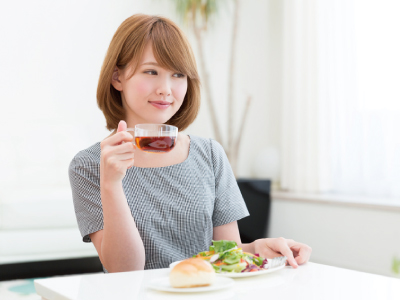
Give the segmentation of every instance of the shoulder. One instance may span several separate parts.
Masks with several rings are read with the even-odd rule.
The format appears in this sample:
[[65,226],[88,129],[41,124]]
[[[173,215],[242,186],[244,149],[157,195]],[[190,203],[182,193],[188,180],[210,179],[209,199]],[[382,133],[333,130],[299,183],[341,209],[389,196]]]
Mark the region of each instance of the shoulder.
[[100,163],[100,157],[101,153],[100,142],[98,142],[85,149],[80,151],[75,155],[70,163],[69,168],[70,170],[73,169],[92,166],[99,165]]
[[178,139],[179,143],[183,144],[182,145],[182,148],[189,149],[191,141],[192,140],[188,137],[190,136],[184,133],[180,132],[178,134]]
[[212,165],[219,164],[226,159],[225,151],[222,145],[217,141],[211,138],[207,138],[191,135],[190,136],[190,151],[196,154],[196,156],[201,157],[208,160]]
[[190,142],[195,146],[202,149],[206,149],[210,151],[217,152],[224,152],[224,150],[221,144],[215,140],[211,138],[207,138],[193,135],[189,135],[190,137]]

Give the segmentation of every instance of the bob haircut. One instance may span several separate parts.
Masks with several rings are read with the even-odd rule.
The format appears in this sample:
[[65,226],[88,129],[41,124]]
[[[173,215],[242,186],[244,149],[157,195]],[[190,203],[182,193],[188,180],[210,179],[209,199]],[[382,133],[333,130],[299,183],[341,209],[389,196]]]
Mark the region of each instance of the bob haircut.
[[191,47],[184,34],[175,23],[166,18],[141,14],[135,14],[124,21],[119,27],[113,37],[110,44],[102,66],[97,89],[97,102],[98,106],[103,113],[106,119],[106,128],[111,131],[117,128],[119,121],[125,119],[126,113],[123,107],[120,91],[116,90],[111,84],[113,72],[116,66],[123,71],[127,66],[132,65],[133,72],[128,78],[132,77],[144,51],[145,45],[150,41],[152,45],[154,56],[158,63],[162,68],[187,75],[188,82],[186,95],[180,108],[165,124],[173,125],[178,127],[179,131],[186,129],[195,119],[198,113],[200,105],[200,83],[195,60]]

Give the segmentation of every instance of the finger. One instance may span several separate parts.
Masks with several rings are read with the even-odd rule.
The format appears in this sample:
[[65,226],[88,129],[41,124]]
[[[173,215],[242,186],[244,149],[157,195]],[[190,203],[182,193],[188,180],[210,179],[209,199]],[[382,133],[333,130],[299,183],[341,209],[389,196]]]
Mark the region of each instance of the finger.
[[271,258],[280,257],[284,255],[280,252],[280,247],[277,238],[267,238],[263,240],[267,243],[266,244],[265,247],[261,247],[263,248],[259,251],[260,256],[264,257],[265,258]]
[[304,261],[302,257],[301,256],[297,256],[296,258],[295,256],[295,259],[298,265],[300,265],[304,263]]
[[118,127],[117,132],[126,131],[127,127],[127,125],[125,121],[123,120],[121,120],[118,125]]
[[119,167],[124,167],[128,169],[128,168],[133,166],[134,164],[134,158],[130,157],[124,157],[127,159],[120,159],[119,157],[115,160],[117,160]]
[[120,161],[122,161],[134,159],[134,157],[133,153],[122,153],[124,154],[119,154],[115,155],[115,158]]
[[292,249],[296,249],[297,252],[298,250],[298,256],[294,259],[299,263],[297,264],[302,264],[306,263],[309,259],[311,254],[311,248],[308,246],[304,244],[302,244],[298,243],[300,244],[293,247],[292,248]]
[[291,249],[294,256],[297,262],[297,259],[296,259],[299,255],[300,250],[304,244],[299,243],[294,241],[295,240],[287,239],[286,240],[287,242],[290,249]]
[[127,169],[128,169],[132,168],[134,165],[134,159],[132,159],[128,161],[130,161],[129,167],[128,165]]
[[131,142],[133,141],[133,137],[129,132],[125,131],[121,131],[109,137],[103,141],[103,144],[113,146],[119,145],[123,142]]
[[288,244],[284,238],[279,238],[278,241],[279,252],[280,252],[285,256],[287,257],[287,260],[290,265],[294,268],[297,268],[298,266],[297,261],[295,260],[292,252],[288,245]]
[[290,248],[292,251],[294,257],[296,258],[298,255],[299,257],[299,255],[298,251],[297,251],[292,248]]
[[302,253],[300,252],[299,256],[298,256],[295,258],[296,262],[300,265],[305,263],[308,262],[308,261],[310,257],[310,253],[304,252]]
[[260,251],[259,255],[264,258],[269,258],[271,259],[277,257],[281,257],[282,255],[283,254],[274,251],[271,249],[267,248]]
[[[126,131],[127,127],[127,125],[125,121],[124,120],[120,120],[119,125],[118,123],[117,133],[120,132]],[[125,142],[126,141],[122,141],[121,144],[124,144]]]
[[135,146],[132,142],[128,142],[123,144],[115,146],[113,149],[113,153],[118,154],[130,153],[134,153]]

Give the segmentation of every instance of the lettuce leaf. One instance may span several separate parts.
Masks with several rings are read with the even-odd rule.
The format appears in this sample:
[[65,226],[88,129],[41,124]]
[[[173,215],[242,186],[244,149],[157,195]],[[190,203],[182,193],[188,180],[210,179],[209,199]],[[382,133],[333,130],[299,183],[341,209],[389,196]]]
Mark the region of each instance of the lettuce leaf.
[[245,263],[237,263],[239,264],[227,265],[223,265],[219,266],[221,269],[221,271],[234,272],[240,272],[246,268],[247,264]]
[[[222,252],[233,248],[237,246],[237,243],[234,241],[221,240],[217,241],[211,241],[213,242],[213,246],[215,253]],[[210,249],[211,251],[211,246]]]
[[214,268],[215,272],[220,273],[221,269],[219,266],[215,266],[213,263],[212,266]]
[[237,264],[239,263],[242,256],[242,254],[238,253],[231,253],[227,252],[230,253],[222,260],[226,263],[230,265],[233,264]]

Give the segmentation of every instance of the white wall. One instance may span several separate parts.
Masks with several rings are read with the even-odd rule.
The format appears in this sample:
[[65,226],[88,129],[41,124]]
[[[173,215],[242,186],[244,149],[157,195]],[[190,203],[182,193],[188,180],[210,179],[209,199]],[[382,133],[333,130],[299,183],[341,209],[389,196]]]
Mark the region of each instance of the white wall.
[[342,203],[333,204],[331,203],[283,200],[275,197],[272,202],[269,237],[286,237],[310,245],[313,250],[311,261],[324,264],[388,276],[394,276],[391,270],[393,258],[400,255],[400,209],[394,211],[356,206],[352,207]]
[[0,82],[2,93],[1,100],[2,106],[0,119],[2,131],[0,135],[3,141],[0,146],[0,172],[1,188],[30,187],[68,186],[68,165],[74,154],[105,136],[104,122],[95,100],[97,81],[102,61],[113,33],[120,22],[132,12],[137,12],[134,1],[121,1],[117,2],[103,1],[50,1],[43,0],[34,2],[28,1],[8,2],[6,8],[1,10],[0,22],[1,34],[0,38],[2,52],[0,56],[1,72]]
[[[279,131],[281,86],[280,85],[281,65],[280,40],[281,24],[279,20],[281,8],[279,0],[251,0],[241,2],[238,28],[234,92],[235,114],[234,135],[238,133],[239,127],[247,96],[251,94],[252,100],[239,151],[238,177],[263,177],[263,172],[256,172],[257,159],[261,152],[268,148],[279,149],[280,141]],[[212,29],[208,35],[205,43],[209,72],[211,79],[212,88],[221,128],[226,142],[227,127],[227,107],[232,99],[228,99],[228,80],[230,45],[233,7],[225,5],[226,10],[222,10]],[[198,120],[186,131],[197,135],[214,137],[206,101],[203,101]],[[197,53],[195,41],[190,35],[193,47]]]
[[[0,12],[1,70],[0,76],[1,98],[0,123],[1,128],[0,137],[0,189],[26,187],[69,186],[67,171],[69,162],[76,153],[108,135],[103,115],[96,105],[96,89],[99,72],[108,46],[113,34],[124,19],[135,13],[161,14],[177,21],[171,1],[165,0],[142,1],[134,0],[100,1],[60,1],[40,0],[34,2],[28,1],[8,2]],[[254,159],[261,150],[270,145],[277,147],[279,140],[277,127],[279,95],[276,86],[278,77],[276,63],[279,59],[274,40],[279,39],[273,26],[276,15],[273,1],[250,0],[242,2],[237,42],[237,57],[234,99],[237,104],[235,119],[239,120],[246,95],[253,95],[253,100],[240,151],[239,176],[249,177],[254,175]],[[226,135],[227,80],[232,8],[227,1],[221,1],[223,9],[207,35],[206,49],[208,68],[212,81],[212,91],[216,100],[220,123]],[[213,137],[206,101],[204,101],[198,119],[185,132],[207,137]],[[184,27],[196,53],[196,44],[190,32]],[[235,133],[239,130],[237,120]]]

